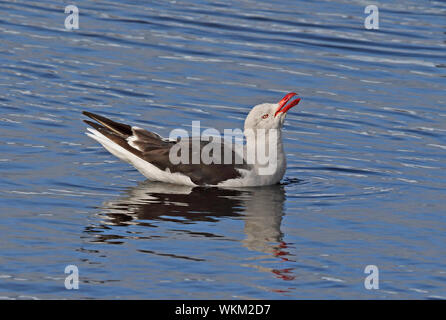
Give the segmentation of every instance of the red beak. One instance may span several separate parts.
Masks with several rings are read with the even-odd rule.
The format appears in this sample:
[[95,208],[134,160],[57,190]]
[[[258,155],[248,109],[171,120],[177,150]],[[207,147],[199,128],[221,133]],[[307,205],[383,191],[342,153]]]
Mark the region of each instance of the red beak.
[[280,113],[282,112],[285,113],[290,109],[299,103],[301,99],[299,98],[294,100],[290,103],[287,105],[291,98],[298,94],[297,93],[291,92],[292,93],[288,93],[278,104],[279,104],[277,111],[276,109],[275,117]]

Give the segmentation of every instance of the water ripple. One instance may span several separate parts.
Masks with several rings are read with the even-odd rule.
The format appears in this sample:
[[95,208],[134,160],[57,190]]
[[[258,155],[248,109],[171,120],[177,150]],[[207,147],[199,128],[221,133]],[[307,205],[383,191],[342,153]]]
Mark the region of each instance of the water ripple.
[[[380,4],[380,30],[364,30],[364,3],[360,1],[216,1],[152,1],[149,6],[133,1],[79,1],[80,29],[69,32],[64,29],[64,4],[50,0],[34,2],[20,0],[0,3],[0,35],[3,41],[0,50],[0,195],[0,235],[0,299],[91,298],[261,298],[333,298],[444,299],[444,191],[446,187],[445,66],[444,16],[446,11],[443,1],[403,1]],[[86,138],[80,112],[85,109],[167,135],[175,128],[190,128],[192,120],[200,120],[203,128],[242,128],[245,115],[253,105],[263,102],[275,102],[289,91],[296,91],[304,99],[286,118],[284,136],[289,169],[281,185],[266,188],[235,190],[195,189],[144,182],[140,174]],[[83,274],[82,293],[71,292],[63,287],[63,270],[67,264],[78,264]],[[362,287],[363,270],[367,264],[376,264],[384,274],[378,294]]]

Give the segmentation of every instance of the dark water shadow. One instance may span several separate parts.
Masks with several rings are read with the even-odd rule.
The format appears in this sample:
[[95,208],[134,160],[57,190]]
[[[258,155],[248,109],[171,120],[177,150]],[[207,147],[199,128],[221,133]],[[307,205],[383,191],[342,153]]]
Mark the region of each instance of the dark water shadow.
[[[123,244],[131,239],[122,233],[122,228],[132,225],[148,227],[148,231],[141,234],[131,236],[132,241],[136,239],[150,240],[160,236],[152,236],[150,230],[162,227],[164,222],[173,222],[178,224],[178,232],[186,233],[191,236],[212,239],[221,239],[240,242],[242,246],[249,250],[261,253],[261,257],[254,258],[246,265],[259,270],[273,273],[274,277],[286,280],[294,280],[293,268],[274,269],[263,266],[260,260],[275,258],[279,261],[292,261],[291,256],[287,249],[290,245],[283,241],[284,235],[281,229],[282,218],[284,214],[285,186],[291,183],[297,183],[297,180],[280,185],[252,188],[240,188],[236,189],[192,187],[145,181],[127,190],[120,198],[107,201],[101,207],[101,223],[86,227],[84,232],[94,235],[94,240],[89,239],[94,243]],[[218,222],[228,218],[242,220],[244,224],[243,230],[245,234],[243,239],[236,239],[227,234],[228,230],[219,229]],[[141,252],[195,261],[205,261],[205,259],[199,259],[185,255],[173,255],[169,253],[145,250]],[[216,226],[208,227],[206,232],[199,232],[187,229],[189,225],[201,222],[213,222]],[[162,237],[169,236],[163,233]]]

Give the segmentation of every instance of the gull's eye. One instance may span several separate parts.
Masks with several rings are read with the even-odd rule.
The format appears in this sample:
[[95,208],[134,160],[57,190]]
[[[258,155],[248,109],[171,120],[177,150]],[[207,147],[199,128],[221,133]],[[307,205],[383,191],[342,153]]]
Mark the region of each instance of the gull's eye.
[[264,114],[262,117],[262,119],[264,119],[268,118],[269,114]]

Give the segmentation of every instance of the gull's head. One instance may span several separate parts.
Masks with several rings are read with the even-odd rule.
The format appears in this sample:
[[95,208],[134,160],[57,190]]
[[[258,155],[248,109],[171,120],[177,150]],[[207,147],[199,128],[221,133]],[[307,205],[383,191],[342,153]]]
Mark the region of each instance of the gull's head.
[[249,113],[245,121],[244,129],[266,129],[264,130],[273,129],[281,129],[283,125],[287,111],[293,107],[298,104],[301,99],[299,98],[292,100],[292,98],[298,94],[293,92],[289,93],[284,97],[277,103],[263,103],[255,106]]

